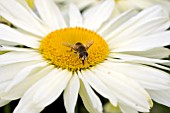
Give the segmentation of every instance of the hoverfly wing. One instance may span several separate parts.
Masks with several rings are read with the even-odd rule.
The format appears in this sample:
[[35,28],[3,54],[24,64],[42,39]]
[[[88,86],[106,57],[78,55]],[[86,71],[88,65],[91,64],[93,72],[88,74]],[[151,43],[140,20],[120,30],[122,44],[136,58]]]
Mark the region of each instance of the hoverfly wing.
[[62,42],[63,45],[72,49],[76,51],[77,50],[77,46],[74,44],[72,44],[68,42]]
[[93,40],[92,40],[88,40],[90,41],[87,41],[85,45],[84,45],[87,51],[89,48],[94,42]]

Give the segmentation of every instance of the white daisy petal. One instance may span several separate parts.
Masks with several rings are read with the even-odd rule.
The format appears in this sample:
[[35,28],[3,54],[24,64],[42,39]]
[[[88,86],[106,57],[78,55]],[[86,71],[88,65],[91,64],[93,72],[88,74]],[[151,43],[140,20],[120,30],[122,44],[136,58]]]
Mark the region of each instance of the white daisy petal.
[[[162,12],[164,12],[161,6],[159,5],[155,5],[153,6],[148,8],[140,12],[138,16],[137,16],[132,19],[136,20],[138,19],[143,21],[146,20],[156,17],[168,17],[168,15],[166,15]],[[137,22],[139,21],[135,21]]]
[[3,40],[0,40],[0,45],[3,45],[14,46],[18,45],[18,43],[11,42]]
[[163,65],[168,66],[170,66],[170,60],[169,62],[163,63]]
[[25,51],[30,52],[35,51],[35,50],[28,48],[24,48],[14,47],[2,45],[0,45],[0,51],[18,51],[27,52]]
[[139,2],[132,2],[134,6],[139,7],[137,8],[142,8],[143,9],[149,7],[153,5],[159,5],[165,7],[166,10],[169,10],[169,6],[170,4],[169,0],[148,0],[150,1],[146,0],[139,0]]
[[89,7],[86,11],[85,9],[82,13],[82,16],[84,20],[88,19],[91,15],[93,15],[100,6],[101,3],[95,5],[91,7]]
[[161,64],[156,64],[156,63],[151,61],[151,62],[146,61],[148,60],[128,60],[130,61],[126,60],[121,60],[118,58],[119,59],[107,58],[108,61],[114,63],[125,63],[133,61],[133,63],[145,64],[146,65],[152,66],[156,68],[165,70],[169,71],[169,68],[165,66],[163,66],[167,63],[169,63],[170,63],[170,62],[168,62],[168,60],[165,61],[167,62],[162,64],[165,64],[163,65]]
[[32,85],[43,77],[47,75],[54,67],[53,66],[50,66],[46,67],[36,73],[29,76],[20,83],[15,86],[10,90],[8,92],[4,92],[1,96],[1,98],[9,100],[15,100],[21,97],[26,91],[27,89],[28,91],[28,87],[29,89]]
[[80,73],[78,74],[80,78],[80,89],[79,93],[87,110],[92,113],[102,113],[102,104],[99,98],[98,97],[91,88],[86,81],[81,75]]
[[[11,99],[4,99],[1,97],[5,94],[4,92],[7,86],[10,84],[10,80],[4,81],[0,83],[0,101],[2,100],[11,100]],[[6,102],[4,101],[4,104],[3,104],[3,101],[2,101],[2,103],[0,102],[0,107],[3,106]],[[1,104],[2,104],[2,105]]]
[[47,63],[46,62],[42,62],[38,63],[40,62],[35,62],[35,64],[22,69],[23,70],[19,71],[20,72],[16,74],[16,75],[9,85],[6,89],[5,91],[7,92],[13,88],[15,86],[24,80],[29,74],[33,72],[34,74],[34,70],[36,73],[36,71],[41,69],[47,65]]
[[[120,26],[115,30],[109,34],[108,34],[106,38],[108,39],[108,38],[112,37],[112,42],[109,42],[115,45],[121,44],[119,43],[122,41],[126,42],[125,38],[126,39],[129,40],[129,35],[131,35],[130,32],[128,32],[128,36],[126,32],[131,30],[131,28],[135,28],[136,26],[140,26],[143,24],[141,23],[146,23],[148,21],[156,19],[157,20],[157,24],[155,24],[151,22],[150,21],[151,26],[156,26],[158,24],[164,23],[163,25],[166,25],[167,21],[168,23],[168,18],[169,17],[165,18],[167,16],[163,15],[162,14],[162,8],[158,6],[154,6],[142,11],[137,15],[133,17],[126,22]],[[162,17],[162,21],[160,22],[158,21],[159,17],[161,19]],[[126,35],[123,35],[122,37],[123,31],[124,33],[125,31]],[[162,25],[156,28],[157,29],[162,26]],[[141,28],[136,29],[140,31]],[[132,32],[132,36],[134,31],[134,29]],[[146,30],[145,32],[147,32]]]
[[14,111],[14,113],[36,113],[42,111],[44,108],[45,107],[50,104],[55,100],[58,98],[58,97],[62,92],[66,86],[68,82],[71,77],[71,74],[68,72],[64,70],[53,69],[50,73],[41,79],[37,82],[30,88],[29,89],[24,95],[20,101],[18,105]]
[[83,20],[81,14],[79,10],[74,4],[70,4],[69,9],[69,17],[70,23],[70,27],[81,26],[82,26],[82,22]]
[[170,45],[170,40],[169,35],[170,37],[170,33],[169,31],[165,31],[167,32],[157,33],[152,35],[146,36],[141,36],[132,40],[126,41],[128,42],[121,44],[123,45],[118,45],[114,48],[114,52],[132,51],[141,51],[150,49],[164,46],[169,45]]
[[129,78],[133,79],[134,80],[143,86],[144,88],[158,90],[162,89],[166,89],[170,88],[170,79],[169,74],[165,72],[151,67],[138,64],[122,63],[112,63],[106,62],[102,64],[103,66],[108,68],[111,67],[112,67],[112,69],[116,72],[121,73],[128,77]]
[[[156,67],[156,68],[164,70],[169,71],[169,67],[166,66],[161,64],[150,63],[146,62],[145,64],[151,66]],[[169,63],[170,63],[170,62],[166,62]]]
[[[39,82],[38,81],[35,85],[36,88],[36,84],[38,88],[33,97],[33,102],[37,104],[37,106],[44,107],[50,104],[57,99],[62,92],[65,88],[69,81],[72,76],[72,74],[66,70],[59,70],[59,71],[55,69],[55,70],[51,72]],[[41,83],[47,83],[45,84],[41,85],[43,84]],[[41,87],[38,86],[42,85],[41,86]]]
[[1,24],[0,25],[0,40],[3,40],[16,43],[30,47],[37,48],[39,47],[39,42],[38,42],[39,40],[35,38],[28,37],[27,35],[22,34],[17,31],[13,29],[8,26]]
[[104,0],[104,4],[103,2],[95,12],[94,14],[84,20],[84,24],[83,26],[92,30],[95,30],[96,31],[103,23],[104,22],[111,16],[113,8],[114,8],[114,4],[113,0],[106,0],[105,2]]
[[152,106],[152,102],[150,96],[148,94],[139,84],[125,76],[120,73],[113,71],[107,67],[99,66],[95,68],[97,68],[103,71],[96,71],[94,70],[98,76],[112,92],[114,94],[115,94],[120,102],[126,104],[135,109],[139,111],[146,112],[150,109],[150,106]]
[[[1,98],[0,99],[4,99],[1,97],[6,93],[4,93],[7,86],[8,88],[8,84],[9,85],[11,81],[9,80],[7,81],[3,81],[5,82],[0,83],[0,96]],[[4,100],[6,100],[5,98]],[[9,100],[10,100],[10,99],[9,98]]]
[[83,71],[82,74],[82,75],[88,82],[97,92],[103,96],[103,97],[108,98],[112,105],[117,106],[117,99],[114,94],[110,93],[112,92],[108,90],[111,90],[108,88],[107,87],[106,85],[102,83],[103,82],[99,80],[97,76],[99,75],[95,75],[91,69],[91,71],[85,70],[87,71]]
[[11,101],[9,100],[4,100],[0,99],[0,107],[1,107],[9,103]]
[[47,23],[53,30],[66,27],[66,24],[63,17],[62,16],[62,15],[59,9],[55,4],[53,0],[42,0],[44,1],[40,0],[35,0],[35,5],[38,11],[38,12],[40,15],[43,21]]
[[167,106],[170,107],[170,94],[169,96],[170,92],[170,89],[166,90],[148,90],[149,93],[153,99],[155,101],[159,103]]
[[5,18],[19,28],[20,28],[28,32],[36,35],[42,37],[46,35],[48,33],[44,33],[34,28],[36,27],[34,26],[35,24],[32,26],[31,27],[32,24],[27,25],[27,22],[22,22],[22,20],[19,20],[14,17],[13,17],[6,12],[1,12],[0,10],[0,15]]
[[142,57],[143,56],[138,56],[126,54],[121,53],[123,54],[119,53],[115,53],[117,54],[112,53],[109,55],[112,59],[113,57],[116,58],[122,59],[122,61],[126,62],[126,61],[141,62],[156,63],[165,63],[170,62],[168,60],[164,60],[152,58]]
[[23,52],[16,51],[12,52],[9,52],[4,54],[0,56],[0,66],[3,65],[5,65],[19,62],[32,61],[42,61],[43,59],[41,55],[35,52]]
[[[46,32],[47,30],[45,26],[46,25],[44,25],[37,19],[38,18],[34,16],[32,12],[29,12],[32,10],[28,10],[17,1],[15,0],[4,0],[6,1],[1,1],[0,4],[1,8],[0,6],[1,11],[0,10],[0,15],[11,22],[16,26],[27,31],[31,33],[33,33],[39,36],[43,36],[48,33]],[[13,10],[14,8],[15,10],[15,11]],[[21,15],[22,13],[22,17]]]
[[[19,106],[18,104],[17,106],[14,110],[13,113],[38,113],[44,109],[45,108],[35,106],[31,101],[30,103],[31,96],[33,96],[33,93],[28,96],[27,97],[24,101],[20,100]],[[20,103],[22,102],[25,106],[22,106]]]
[[[169,25],[170,26],[170,20],[169,22],[168,18],[162,17],[158,17],[160,18],[152,18],[148,20],[143,21],[139,22],[141,23],[135,24],[127,29],[127,30],[121,33],[117,36],[116,36],[115,40],[113,37],[112,40],[109,41],[112,41],[108,43],[113,44],[115,45],[112,47],[116,46],[120,46],[118,45],[126,42],[135,38],[140,38],[138,39],[142,38],[137,36],[148,36],[146,35],[151,34],[159,31],[158,30],[159,28],[163,28],[161,26]],[[169,23],[167,23],[168,21]]]
[[79,79],[77,75],[73,75],[73,76],[66,88],[64,92],[64,103],[67,113],[75,113],[75,108],[78,96],[79,88],[80,88],[80,84]]
[[[168,16],[167,21],[167,22],[161,25],[156,29],[158,30],[155,30],[155,33],[168,30],[168,29],[170,26],[170,21],[168,20],[169,18]],[[166,19],[166,18],[165,17],[165,19]]]
[[[10,80],[5,81],[1,80],[4,81],[0,83],[0,98],[2,94],[3,95],[5,89],[8,85],[10,82]],[[2,99],[2,98],[1,97],[1,99]]]
[[110,21],[106,22],[106,24],[98,30],[98,32],[102,37],[103,35],[103,39],[104,37],[106,41],[107,40],[111,38],[107,36],[109,34],[115,30],[125,22],[131,18],[132,16],[136,15],[137,12],[133,10],[129,10],[129,11],[123,13],[119,16],[117,16]]
[[119,106],[122,112],[123,113],[138,113],[138,111],[137,110],[126,105],[124,105],[120,103]]
[[170,54],[170,49],[162,47],[157,47],[159,48],[154,48],[149,50],[143,51],[132,51],[124,52],[124,53],[133,55],[138,56],[146,57],[153,58],[160,58],[158,59],[163,58],[167,58]]
[[1,55],[0,57],[0,61],[2,62],[6,62],[10,60],[13,60],[17,58],[20,59],[30,57],[34,57],[40,55],[40,54],[34,51],[35,52],[29,52],[15,51],[10,51],[12,52],[8,52],[6,53]]
[[15,63],[7,65],[1,66],[0,68],[0,72],[3,74],[0,74],[0,79],[1,77],[0,82],[2,82],[2,83],[6,81],[10,81],[16,76],[18,72],[22,70],[22,69],[34,64],[35,64],[35,60],[34,62],[29,61],[31,62],[25,62]]

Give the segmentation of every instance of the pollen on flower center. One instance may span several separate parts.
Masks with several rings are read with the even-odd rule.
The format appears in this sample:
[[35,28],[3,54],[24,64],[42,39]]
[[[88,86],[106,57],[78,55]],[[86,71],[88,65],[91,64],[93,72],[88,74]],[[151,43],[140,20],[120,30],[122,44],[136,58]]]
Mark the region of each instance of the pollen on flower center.
[[[54,31],[48,34],[41,42],[39,49],[41,53],[45,59],[50,61],[51,63],[60,68],[67,69],[71,71],[78,71],[76,70],[86,69],[96,65],[97,64],[103,62],[107,56],[109,52],[108,46],[104,39],[101,36],[94,32],[86,29],[84,28],[74,27],[76,28],[67,28]],[[86,51],[88,54],[87,58],[84,60],[84,64],[82,63],[82,59],[79,54],[79,53],[83,50],[79,49],[81,51],[77,51],[71,48],[71,46],[75,46],[75,44],[79,42],[80,43],[85,47],[86,47],[87,43],[91,41],[93,41],[93,43]],[[69,46],[64,45],[64,43],[68,43]]]

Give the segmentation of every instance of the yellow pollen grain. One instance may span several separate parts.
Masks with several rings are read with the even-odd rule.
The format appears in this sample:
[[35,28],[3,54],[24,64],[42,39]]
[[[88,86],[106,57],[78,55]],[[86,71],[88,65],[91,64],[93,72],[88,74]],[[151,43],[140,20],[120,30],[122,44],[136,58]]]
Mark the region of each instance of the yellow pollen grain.
[[[39,50],[45,59],[49,61],[57,67],[59,68],[71,70],[69,71],[75,71],[83,69],[87,69],[99,63],[103,62],[106,58],[109,52],[108,46],[104,39],[101,36],[94,32],[86,29],[84,28],[74,27],[76,28],[67,28],[54,31],[50,33],[41,41],[41,46],[40,44]],[[82,43],[84,45],[91,40],[94,42],[87,51],[88,52],[88,56],[86,60],[84,61],[84,65],[82,64],[82,60],[77,53],[76,54],[74,50],[71,51],[71,48],[67,47],[63,45],[63,42],[66,42],[74,45],[75,44],[78,42]]]

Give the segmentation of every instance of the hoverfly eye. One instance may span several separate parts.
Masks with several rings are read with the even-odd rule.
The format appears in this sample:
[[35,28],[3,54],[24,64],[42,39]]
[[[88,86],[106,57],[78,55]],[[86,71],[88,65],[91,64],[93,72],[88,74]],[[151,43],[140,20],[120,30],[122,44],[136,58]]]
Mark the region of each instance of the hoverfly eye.
[[88,53],[86,51],[85,54],[86,58],[88,55]]

